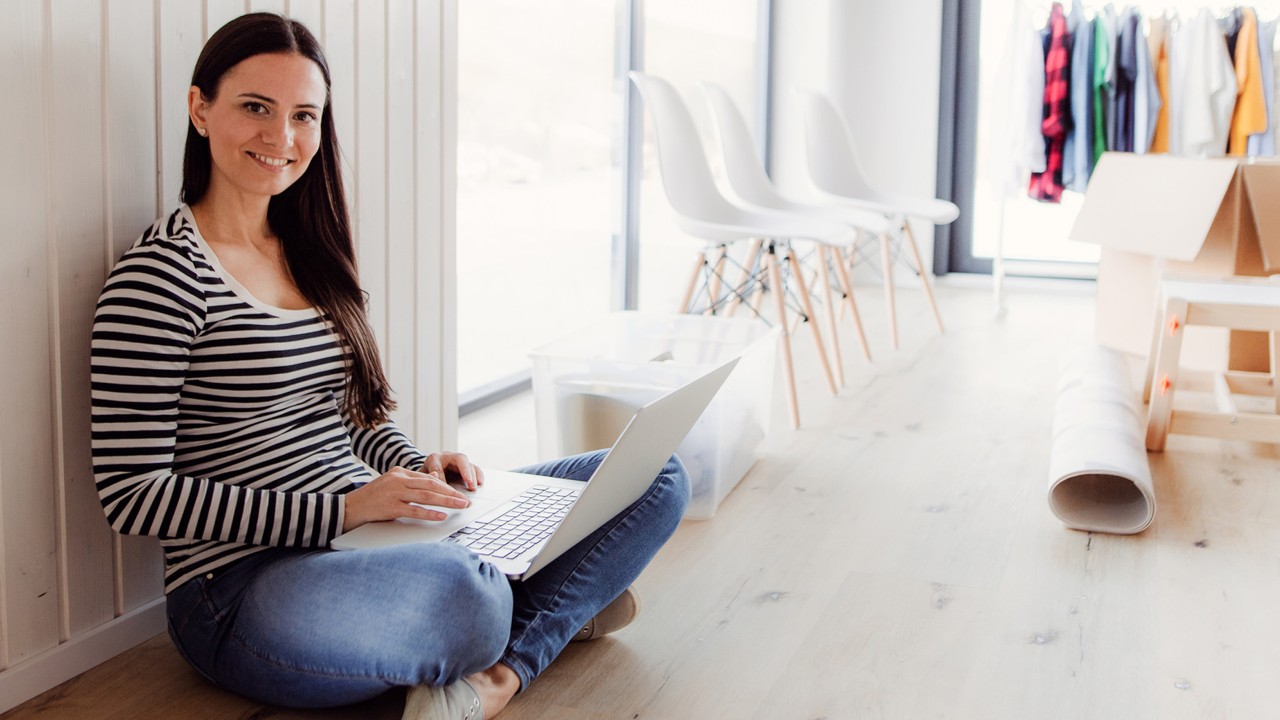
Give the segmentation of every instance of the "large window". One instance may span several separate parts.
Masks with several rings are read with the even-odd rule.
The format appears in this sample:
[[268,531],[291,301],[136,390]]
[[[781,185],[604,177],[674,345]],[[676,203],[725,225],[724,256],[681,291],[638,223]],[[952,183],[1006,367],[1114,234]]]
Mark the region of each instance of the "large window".
[[457,152],[458,384],[461,396],[528,371],[528,350],[609,311],[612,215],[617,191],[612,167],[618,110],[614,66],[615,11],[612,4],[595,0],[559,0],[531,3],[520,0],[466,0],[458,5],[458,148]]
[[[717,0],[694,4],[665,0],[644,0],[644,19],[635,24],[632,1],[550,0],[534,4],[517,0],[467,0],[458,4],[458,146],[457,151],[458,391],[465,408],[528,377],[530,349],[616,309],[628,273],[638,277],[638,307],[672,313],[698,241],[682,234],[672,225],[654,164],[648,162],[639,193],[625,187],[627,148],[638,129],[624,127],[626,73],[631,63],[679,84],[700,120],[708,119],[694,81],[711,80],[727,88],[747,114],[757,115],[755,103],[764,91],[756,87],[757,16],[761,5],[755,0]],[[619,60],[618,39],[646,49],[639,61]],[[639,270],[620,265],[627,243],[638,248]],[[640,212],[637,234],[619,219]],[[627,200],[639,197],[639,209]]]

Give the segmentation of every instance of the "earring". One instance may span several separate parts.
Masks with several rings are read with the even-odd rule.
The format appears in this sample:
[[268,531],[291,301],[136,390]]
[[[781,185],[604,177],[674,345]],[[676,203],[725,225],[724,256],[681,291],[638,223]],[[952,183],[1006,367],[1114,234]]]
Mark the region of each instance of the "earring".
[[207,137],[207,129],[199,126],[196,130],[198,134],[202,137]]

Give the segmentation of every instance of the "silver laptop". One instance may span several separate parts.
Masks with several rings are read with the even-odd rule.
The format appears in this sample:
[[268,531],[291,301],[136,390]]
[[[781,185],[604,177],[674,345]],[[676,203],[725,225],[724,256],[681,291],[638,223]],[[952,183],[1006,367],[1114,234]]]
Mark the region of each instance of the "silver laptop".
[[588,483],[519,473],[485,470],[485,484],[468,496],[472,506],[459,510],[433,508],[450,514],[444,521],[429,521],[410,519],[365,524],[332,540],[330,547],[340,550],[363,549],[422,542],[452,542],[464,545],[513,579],[528,578],[641,497],[700,416],[737,363],[737,358],[638,409]]

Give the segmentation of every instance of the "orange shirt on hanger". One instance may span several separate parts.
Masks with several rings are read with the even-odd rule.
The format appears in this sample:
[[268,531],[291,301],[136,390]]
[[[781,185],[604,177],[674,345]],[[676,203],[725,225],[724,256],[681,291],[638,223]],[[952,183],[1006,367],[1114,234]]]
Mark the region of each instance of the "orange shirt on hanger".
[[1151,53],[1154,61],[1156,82],[1161,105],[1157,117],[1157,121],[1149,152],[1154,153],[1167,153],[1169,149],[1169,126],[1170,108],[1168,35],[1169,23],[1166,17],[1152,19],[1149,38],[1152,44]]
[[1243,11],[1243,21],[1236,45],[1234,63],[1238,90],[1237,99],[1231,122],[1227,154],[1241,157],[1246,154],[1249,135],[1264,132],[1268,129],[1266,102],[1262,81],[1260,57],[1257,38],[1257,18],[1253,10],[1246,7]]

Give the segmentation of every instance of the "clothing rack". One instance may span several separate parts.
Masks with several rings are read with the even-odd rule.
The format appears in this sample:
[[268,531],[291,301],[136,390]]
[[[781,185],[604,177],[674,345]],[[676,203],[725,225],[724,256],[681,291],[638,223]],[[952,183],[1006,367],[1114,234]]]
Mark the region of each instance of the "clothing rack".
[[[1185,9],[1164,8],[1156,15],[1128,5],[1118,12],[1112,2],[1091,11],[1081,2],[1030,3],[1020,0],[1014,9],[1004,61],[1012,81],[1004,88],[1009,98],[1007,131],[995,133],[1008,146],[1007,167],[992,168],[1000,204],[996,256],[993,260],[993,290],[996,315],[1004,313],[1004,229],[1007,198],[1021,192],[1043,202],[1058,202],[1064,190],[1084,192],[1094,164],[1103,151],[1166,153],[1200,157],[1276,155],[1280,105],[1276,82],[1280,69],[1275,53],[1276,20],[1263,21],[1251,8],[1237,6],[1215,11],[1203,6],[1184,16]],[[1048,18],[1034,25],[1030,18]],[[1212,42],[1219,33],[1223,43]]]

